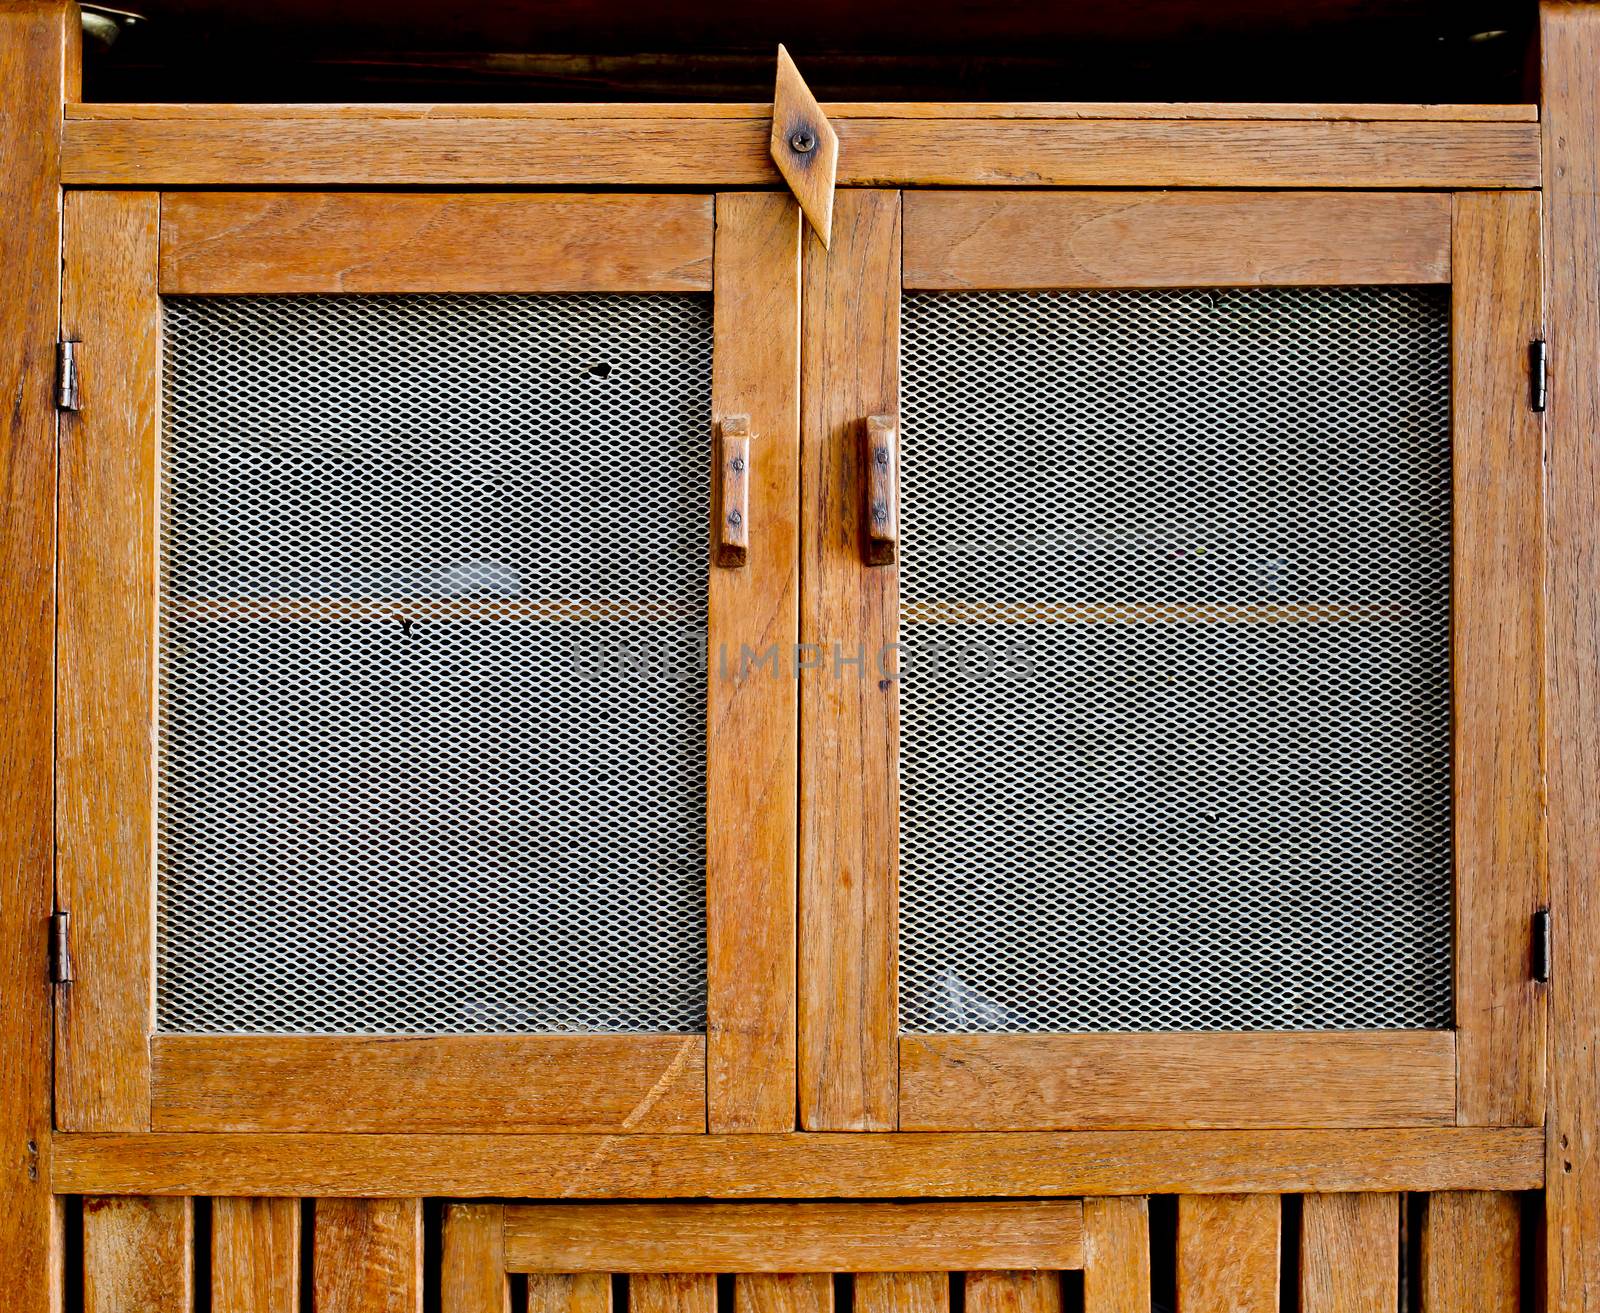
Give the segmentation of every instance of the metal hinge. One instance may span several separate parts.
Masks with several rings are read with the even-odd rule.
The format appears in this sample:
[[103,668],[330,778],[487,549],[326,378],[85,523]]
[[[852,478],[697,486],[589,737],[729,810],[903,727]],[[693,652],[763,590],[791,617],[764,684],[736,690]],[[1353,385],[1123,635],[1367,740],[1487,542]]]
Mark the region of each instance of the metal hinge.
[[1532,924],[1532,977],[1538,983],[1548,983],[1550,979],[1552,954],[1551,933],[1551,915],[1548,907],[1535,912]]
[[60,410],[76,412],[80,409],[80,394],[77,349],[78,343],[73,341],[58,342],[56,381],[56,405]]
[[56,911],[50,918],[49,952],[51,981],[55,984],[72,984],[73,977],[69,938],[69,913]]
[[1548,395],[1548,347],[1545,340],[1541,339],[1529,343],[1530,406],[1536,412],[1545,412]]

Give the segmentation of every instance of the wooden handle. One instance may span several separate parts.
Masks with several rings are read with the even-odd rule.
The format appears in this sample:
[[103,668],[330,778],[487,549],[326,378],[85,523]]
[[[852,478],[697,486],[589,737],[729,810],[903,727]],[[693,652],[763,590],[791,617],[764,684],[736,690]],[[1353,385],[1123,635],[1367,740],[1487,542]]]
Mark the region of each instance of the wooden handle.
[[899,529],[898,424],[894,417],[880,415],[868,417],[865,427],[864,465],[864,546],[867,563],[873,565],[892,564],[896,561]]
[[715,534],[715,561],[722,568],[739,568],[746,565],[749,539],[749,473],[751,436],[748,415],[732,415],[724,418],[719,425],[718,454],[719,463],[717,524]]

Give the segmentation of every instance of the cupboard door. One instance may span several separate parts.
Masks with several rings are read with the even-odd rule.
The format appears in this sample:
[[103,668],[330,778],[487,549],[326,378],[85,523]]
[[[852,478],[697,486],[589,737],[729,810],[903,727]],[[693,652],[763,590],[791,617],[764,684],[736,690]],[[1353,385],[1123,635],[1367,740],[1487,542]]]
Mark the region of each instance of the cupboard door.
[[1540,336],[1537,197],[1529,194],[861,193],[841,198],[831,250],[806,245],[804,425],[806,556],[802,668],[801,1119],[812,1130],[1537,1124],[1542,1114],[1543,998],[1530,968],[1530,934],[1544,899],[1540,724],[1542,688],[1541,427],[1529,397],[1530,343]]
[[[76,979],[62,991],[57,1092],[60,1125],[79,1130],[784,1130],[793,1125],[794,769],[794,685],[753,675],[740,653],[795,640],[799,222],[794,204],[778,195],[575,196],[74,193],[68,197],[65,323],[81,364],[82,409],[63,420],[59,784],[61,905],[70,914]],[[733,516],[746,547],[738,562],[716,551]]]

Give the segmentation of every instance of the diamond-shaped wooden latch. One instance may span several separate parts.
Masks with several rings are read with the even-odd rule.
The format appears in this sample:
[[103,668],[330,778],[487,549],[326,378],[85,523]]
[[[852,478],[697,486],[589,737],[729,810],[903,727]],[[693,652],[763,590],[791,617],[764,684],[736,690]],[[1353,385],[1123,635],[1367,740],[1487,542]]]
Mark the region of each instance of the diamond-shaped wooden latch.
[[779,45],[770,145],[771,154],[779,170],[826,249],[829,243],[839,148],[838,137],[783,46]]

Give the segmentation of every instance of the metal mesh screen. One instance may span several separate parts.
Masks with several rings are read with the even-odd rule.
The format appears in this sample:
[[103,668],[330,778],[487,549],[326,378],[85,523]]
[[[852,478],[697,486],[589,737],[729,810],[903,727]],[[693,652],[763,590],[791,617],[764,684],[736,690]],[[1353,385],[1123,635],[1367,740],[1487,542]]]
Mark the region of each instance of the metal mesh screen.
[[901,568],[901,1018],[908,1033],[1441,1027],[1451,1023],[1449,294],[1433,288],[1272,288],[1259,290],[908,294],[903,308],[903,560]]
[[707,455],[712,345],[710,297],[690,295],[361,296],[175,298],[165,302],[165,577],[162,597],[158,1025],[165,1031],[361,1033],[696,1031],[704,1027],[704,757]]

